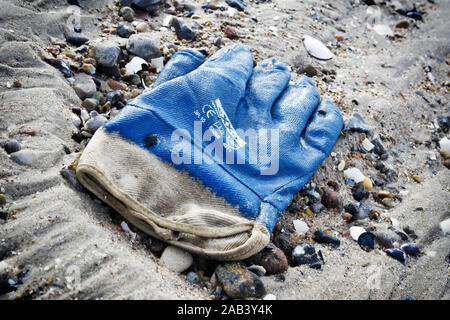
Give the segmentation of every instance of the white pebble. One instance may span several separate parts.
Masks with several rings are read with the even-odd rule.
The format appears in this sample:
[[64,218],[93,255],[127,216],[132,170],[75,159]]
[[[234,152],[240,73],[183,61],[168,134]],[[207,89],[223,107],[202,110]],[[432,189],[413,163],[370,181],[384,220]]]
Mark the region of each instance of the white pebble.
[[356,183],[358,183],[364,180],[365,177],[358,168],[353,167],[344,171],[344,174],[345,178],[353,180]]
[[341,160],[337,167],[338,171],[342,171],[346,168],[345,167],[346,164],[344,160]]
[[306,233],[309,229],[309,228],[305,222],[301,220],[295,220],[293,221],[294,227],[295,229],[298,234],[302,234]]
[[450,155],[450,141],[446,136],[439,141],[439,143],[441,151],[441,153],[447,156]]
[[192,255],[188,252],[179,248],[172,246],[168,246],[164,251],[161,256],[160,261],[164,265],[169,269],[176,272],[180,273],[188,269],[191,265],[193,261]]
[[362,143],[363,150],[364,149],[366,152],[370,152],[374,147],[374,146],[370,141],[369,139],[365,138]]
[[268,294],[262,299],[265,300],[276,300],[276,296],[272,294]]

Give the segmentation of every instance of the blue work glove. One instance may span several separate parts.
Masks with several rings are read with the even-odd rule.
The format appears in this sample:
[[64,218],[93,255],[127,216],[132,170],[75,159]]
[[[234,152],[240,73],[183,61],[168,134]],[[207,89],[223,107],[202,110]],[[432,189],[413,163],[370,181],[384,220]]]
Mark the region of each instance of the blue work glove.
[[83,184],[141,229],[166,241],[197,253],[221,260],[238,260],[253,255],[266,245],[277,219],[303,185],[307,182],[334,145],[342,127],[342,118],[338,108],[330,101],[321,101],[314,84],[305,76],[289,87],[290,70],[275,59],[268,59],[255,68],[249,51],[239,44],[219,49],[207,62],[199,52],[188,49],[179,51],[170,59],[150,91],[135,98],[95,135],[84,152],[77,168],[77,175]]

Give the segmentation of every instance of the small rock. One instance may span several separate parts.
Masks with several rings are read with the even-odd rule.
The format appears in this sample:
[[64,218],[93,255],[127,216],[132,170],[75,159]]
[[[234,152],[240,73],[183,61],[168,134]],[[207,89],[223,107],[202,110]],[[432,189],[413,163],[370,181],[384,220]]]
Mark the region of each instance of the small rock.
[[400,20],[402,21],[398,21],[395,25],[396,28],[402,28],[407,29],[409,26],[409,22],[406,20]]
[[149,238],[149,239],[147,242],[148,247],[151,252],[158,257],[160,257],[167,245],[162,241],[156,238]]
[[96,91],[96,86],[93,80],[91,79],[83,79],[81,80],[77,80],[74,85],[74,89],[76,93],[81,100],[92,97]]
[[83,63],[81,67],[79,68],[82,70],[86,73],[90,75],[95,74],[96,70],[94,66],[91,64],[89,64]]
[[415,182],[420,183],[422,182],[422,180],[419,176],[415,175],[413,175],[412,178]]
[[9,141],[3,146],[3,147],[5,151],[9,154],[16,152],[20,150],[21,150],[21,146],[20,146],[19,142],[13,139]]
[[395,207],[395,203],[389,198],[384,198],[382,201],[382,203],[385,207],[390,208],[391,208]]
[[250,265],[252,266],[248,266],[247,269],[252,272],[259,276],[264,276],[266,273],[266,271],[264,267],[263,266],[255,265]]
[[272,294],[268,294],[262,298],[264,299],[262,300],[277,300],[276,296]]
[[364,133],[369,133],[371,129],[363,119],[358,113],[356,113],[352,115],[352,116],[345,124],[343,131],[352,131]]
[[296,246],[293,251],[292,254],[293,266],[296,266],[305,264],[314,269],[320,269],[322,264],[318,257],[313,245],[308,243],[304,243]]
[[346,168],[345,167],[346,164],[344,160],[341,160],[338,165],[337,169],[339,170],[337,171],[342,171]]
[[9,212],[5,210],[0,210],[0,219],[4,220],[8,220],[9,218]]
[[224,30],[224,33],[227,38],[231,39],[235,39],[239,38],[239,36],[236,30],[230,26],[226,26]]
[[80,46],[89,41],[89,39],[84,37],[72,36],[66,36],[66,40],[67,42],[76,46]]
[[317,69],[315,68],[310,64],[308,64],[303,70],[304,73],[310,77],[316,76],[318,73]]
[[285,272],[288,268],[288,262],[286,257],[284,253],[272,243],[269,243],[265,248],[255,255],[246,260],[249,263],[259,265],[263,267],[268,275],[281,273]]
[[64,76],[64,77],[69,78],[73,76],[73,74],[71,70],[70,64],[66,61],[62,59],[58,59],[52,60],[54,59],[50,60],[47,60],[47,62],[60,71]]
[[149,27],[148,23],[144,22],[140,22],[142,23],[137,24],[135,28],[136,31],[140,33],[149,31]]
[[187,40],[189,41],[194,39],[196,35],[195,31],[184,21],[180,19],[173,17],[170,23],[170,25],[174,28],[178,38],[181,40]]
[[360,183],[356,183],[352,188],[352,194],[355,200],[359,201],[369,198],[370,192],[364,187],[363,182],[358,182]]
[[0,194],[0,206],[2,206],[6,204],[7,203],[6,196],[4,194]]
[[134,11],[132,8],[125,6],[119,10],[119,16],[120,16],[126,21],[130,22],[134,20]]
[[376,138],[371,141],[374,146],[373,152],[374,151],[377,155],[381,156],[387,153],[387,152],[384,146],[381,141],[377,138]]
[[369,213],[370,213],[371,209],[369,206],[359,202],[355,202],[344,206],[344,208],[348,213],[352,214],[354,220],[362,220],[368,217]]
[[172,246],[168,246],[162,254],[160,259],[161,263],[171,270],[180,273],[188,269],[191,265],[193,261],[192,255],[188,252],[179,248]]
[[244,11],[247,5],[244,1],[240,0],[226,0],[226,3],[231,7],[235,8],[239,11]]
[[383,248],[393,248],[393,241],[386,233],[380,232],[375,232],[375,241]]
[[405,264],[406,260],[406,255],[402,250],[394,248],[390,249],[388,249],[385,251],[387,255],[395,259],[403,264]]
[[277,235],[276,235],[273,240],[274,244],[285,253],[286,257],[290,260],[292,252],[296,245],[301,241],[299,237],[296,235],[292,233],[281,233]]
[[235,263],[228,263],[226,264],[219,264],[216,268],[215,272],[218,282],[222,287],[226,294],[232,298],[237,299],[242,299],[254,297],[255,298],[262,298],[266,293],[263,283],[258,276],[244,268],[241,264]]
[[98,100],[93,98],[88,98],[84,100],[82,104],[88,111],[94,111],[96,108],[98,104]]
[[130,37],[134,32],[134,28],[124,25],[120,25],[116,30],[116,32],[119,37],[126,38]]
[[340,240],[322,231],[316,231],[314,234],[314,240],[319,243],[328,244],[330,244],[336,247],[339,247],[340,245]]
[[363,185],[365,189],[370,191],[371,190],[373,189],[373,185],[371,179],[369,177],[365,177],[363,181]]
[[152,38],[150,34],[146,33],[142,33],[140,34],[136,34],[129,37],[127,44],[127,51],[140,57],[148,61],[154,58],[161,56],[161,52],[159,47],[156,43]]
[[324,191],[321,199],[324,206],[328,208],[337,208],[340,206],[340,202],[338,193],[330,188],[324,188]]
[[93,49],[94,55],[98,65],[105,67],[114,67],[117,62],[121,51],[119,47],[116,45],[112,43],[104,42],[106,43],[101,43],[96,45]]
[[119,103],[123,99],[123,95],[122,91],[118,90],[108,92],[105,96],[107,101],[110,101],[113,106]]
[[361,234],[360,234],[357,241],[361,248],[366,251],[370,251],[374,249],[374,246],[375,236],[373,233],[369,232],[365,232]]
[[197,273],[191,271],[191,272],[188,273],[187,276],[186,275],[188,281],[193,284],[196,284],[200,282],[200,278]]
[[98,114],[96,111],[92,111],[90,114],[90,118],[85,124],[84,128],[92,134],[93,134],[102,126],[107,123],[108,120],[103,116]]

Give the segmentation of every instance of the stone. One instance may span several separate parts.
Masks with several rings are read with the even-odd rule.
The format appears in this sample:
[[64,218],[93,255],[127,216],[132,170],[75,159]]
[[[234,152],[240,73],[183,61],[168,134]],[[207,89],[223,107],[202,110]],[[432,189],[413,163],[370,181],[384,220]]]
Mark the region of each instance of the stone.
[[370,191],[371,190],[373,189],[373,184],[370,178],[369,177],[365,177],[363,181],[363,185],[365,189]]
[[264,267],[263,266],[255,265],[250,265],[252,266],[248,266],[247,269],[252,272],[259,276],[264,276],[266,273],[266,271]]
[[370,213],[371,209],[369,206],[359,202],[355,202],[344,206],[345,211],[351,214],[352,215],[354,220],[361,220],[367,218]]
[[408,244],[404,244],[399,248],[408,255],[412,256],[416,256],[420,254],[421,250],[420,249],[417,245],[409,243]]
[[292,252],[295,247],[299,244],[301,240],[298,236],[293,233],[289,233],[285,232],[286,233],[281,233],[276,235],[273,239],[273,243],[281,250],[283,251],[288,259],[289,261],[291,258]]
[[188,252],[184,250],[177,247],[171,246],[167,246],[161,256],[160,261],[164,265],[169,269],[175,272],[180,273],[188,269],[192,265],[193,259],[192,255]]
[[94,55],[98,65],[105,67],[111,67],[115,66],[118,60],[121,51],[119,47],[116,45],[112,43],[104,42],[106,43],[101,43],[96,45],[93,49]]
[[119,37],[126,38],[130,37],[134,32],[134,28],[130,26],[122,25],[116,29],[116,32]]
[[170,25],[174,28],[178,38],[181,40],[187,40],[189,41],[194,39],[196,35],[196,32],[194,31],[190,25],[189,25],[184,21],[175,17],[173,17],[170,23]]
[[134,11],[131,7],[123,6],[119,11],[119,16],[120,16],[126,21],[130,22],[134,20]]
[[445,235],[450,234],[450,218],[448,219],[447,219],[441,222],[440,225],[441,230]]
[[400,20],[402,21],[398,21],[395,25],[396,28],[400,28],[407,29],[409,26],[409,22],[406,20]]
[[273,274],[278,274],[287,271],[288,267],[288,261],[283,251],[276,247],[273,243],[269,243],[265,248],[255,255],[247,259],[246,262],[249,263],[262,266],[266,270],[266,274],[270,275]]
[[115,90],[108,92],[105,96],[107,101],[110,101],[113,106],[119,103],[123,98],[123,94],[121,90]]
[[92,134],[93,134],[102,126],[107,123],[108,120],[103,116],[98,114],[96,111],[92,111],[90,114],[90,119],[85,123],[84,128],[89,132]]
[[267,293],[262,282],[257,275],[249,271],[240,264],[238,263],[227,263],[225,264],[220,264],[216,267],[215,274],[218,282],[222,287],[225,293],[230,297],[235,299],[256,298],[261,298]]
[[369,198],[370,194],[368,190],[364,187],[363,182],[358,182],[360,183],[356,183],[352,188],[352,194],[355,200],[360,201]]
[[301,235],[306,233],[309,229],[308,225],[303,221],[298,219],[293,221],[293,224],[296,232]]
[[308,64],[303,70],[303,71],[307,76],[312,77],[317,75],[318,73],[317,69],[313,66],[310,64]]
[[6,196],[4,194],[0,194],[0,206],[2,206],[6,204],[7,203]]
[[18,141],[13,139],[11,140],[10,140],[6,143],[5,143],[3,147],[5,151],[9,154],[16,152],[22,149]]
[[360,235],[357,241],[361,248],[366,251],[370,251],[374,249],[375,237],[375,236],[373,233],[369,232],[365,232],[361,234]]
[[338,193],[330,188],[324,188],[324,191],[322,197],[322,203],[325,207],[330,208],[337,208],[340,206],[340,202]]
[[292,253],[292,263],[294,267],[299,265],[303,265],[305,264],[314,269],[321,269],[322,264],[318,257],[318,256],[313,245],[308,243],[304,243],[297,245],[294,249]]
[[150,29],[148,23],[145,22],[141,22],[137,24],[135,28],[136,32],[140,32],[139,33],[150,31],[148,30]]
[[96,87],[95,82],[91,79],[80,79],[82,80],[77,80],[74,84],[74,89],[76,93],[81,100],[92,97],[96,91]]
[[85,37],[73,36],[66,36],[66,40],[67,42],[76,46],[80,46],[89,41],[89,39]]
[[224,33],[227,38],[231,39],[235,39],[239,38],[239,36],[236,30],[233,28],[229,26],[226,26],[224,29]]
[[319,243],[326,244],[331,244],[332,246],[339,247],[340,245],[340,240],[322,231],[316,231],[314,234],[314,240]]
[[98,105],[98,100],[93,98],[88,98],[84,100],[82,104],[88,111],[94,111]]
[[354,167],[350,168],[348,168],[348,169],[344,171],[344,176],[346,179],[350,179],[357,183],[364,181],[365,177],[358,168]]
[[369,133],[371,129],[364,120],[358,113],[354,113],[351,118],[346,121],[343,131],[351,131],[365,133]]
[[149,62],[152,58],[156,58],[162,55],[159,47],[156,43],[152,38],[150,34],[146,33],[142,33],[141,34],[137,34],[130,36],[126,45],[127,51],[144,59]]
[[231,7],[235,8],[239,11],[244,11],[247,5],[243,0],[226,0],[226,3]]
[[133,0],[133,4],[151,13],[155,11],[164,1],[162,0]]
[[200,282],[200,278],[197,273],[191,271],[191,272],[188,273],[186,277],[189,282],[193,284],[196,284]]
[[62,59],[58,58],[58,59],[45,60],[54,67],[58,69],[64,76],[64,77],[69,78],[73,76],[69,62],[66,61]]
[[406,262],[406,255],[402,250],[395,248],[391,248],[393,249],[388,249],[385,251],[387,255],[395,259],[403,264],[407,263]]
[[374,233],[375,237],[375,241],[380,245],[380,247],[389,249],[394,247],[393,245],[393,241],[391,237],[390,236],[383,232],[376,232]]

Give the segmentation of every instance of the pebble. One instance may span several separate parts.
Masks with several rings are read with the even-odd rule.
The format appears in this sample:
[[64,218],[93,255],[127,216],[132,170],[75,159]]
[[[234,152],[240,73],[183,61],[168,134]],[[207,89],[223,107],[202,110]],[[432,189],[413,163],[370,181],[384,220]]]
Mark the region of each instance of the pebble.
[[352,194],[355,200],[360,201],[369,198],[370,193],[369,192],[364,186],[363,182],[358,182],[360,183],[356,183],[352,188]]
[[406,255],[402,250],[395,248],[391,248],[393,249],[388,249],[385,251],[387,255],[395,259],[403,264],[405,264],[406,260]]
[[231,7],[235,8],[239,11],[244,11],[247,5],[244,1],[240,0],[226,0],[226,3]]
[[303,221],[297,219],[293,221],[293,224],[296,232],[301,235],[306,233],[309,229],[308,225]]
[[303,41],[306,49],[309,54],[314,57],[321,60],[328,60],[334,57],[334,54],[320,41],[308,35],[305,35]]
[[120,16],[126,21],[130,22],[134,20],[134,11],[131,7],[125,6],[119,10],[119,16]]
[[318,73],[317,69],[313,66],[310,64],[308,64],[303,70],[303,71],[307,76],[312,77],[317,75]]
[[330,244],[336,247],[339,247],[340,245],[340,240],[322,231],[316,231],[314,234],[314,240],[319,243],[328,244]]
[[393,248],[393,242],[392,238],[387,235],[386,233],[382,232],[375,232],[375,241],[383,248]]
[[277,300],[276,296],[272,294],[268,294],[262,298],[264,299],[262,300]]
[[136,25],[135,30],[140,33],[149,31],[150,28],[149,27],[148,23],[144,22],[141,22]]
[[81,67],[79,68],[88,74],[91,75],[95,74],[96,70],[94,66],[91,64],[89,64],[83,63]]
[[342,171],[346,168],[345,167],[346,164],[344,160],[341,160],[338,165],[337,169],[339,170],[337,171]]
[[255,255],[247,259],[246,263],[249,263],[262,266],[266,270],[266,274],[270,275],[274,274],[278,274],[287,271],[288,267],[288,261],[283,251],[276,247],[273,243],[269,243],[265,248]]
[[276,235],[273,240],[274,244],[285,253],[285,254],[289,261],[291,258],[292,252],[294,248],[296,247],[301,240],[300,239],[297,235],[293,233],[289,233],[285,232],[286,233],[281,233]]
[[374,149],[374,145],[372,143],[369,139],[365,138],[362,142],[361,144],[363,149],[367,152],[369,152],[373,150]]
[[408,243],[409,244],[404,244],[399,248],[408,255],[412,256],[416,256],[420,254],[420,249],[418,246],[414,244]]
[[4,194],[0,194],[0,206],[2,206],[6,204],[7,202],[6,196]]
[[384,198],[382,201],[382,203],[385,207],[390,208],[396,207],[395,206],[394,200],[393,202],[390,198],[389,198]]
[[82,105],[89,111],[94,111],[96,108],[98,104],[98,100],[93,98],[88,98],[84,100],[83,101]]
[[224,33],[227,38],[231,39],[235,39],[239,38],[239,36],[236,30],[230,26],[226,26],[224,30]]
[[121,90],[115,90],[108,92],[105,96],[107,101],[110,101],[113,106],[119,103],[123,98],[123,94]]
[[357,241],[360,235],[366,232],[366,231],[363,227],[357,226],[352,226],[350,229],[350,236],[356,241]]
[[450,234],[450,218],[445,220],[440,223],[440,227],[442,231],[445,235]]
[[266,271],[264,267],[259,265],[250,265],[252,266],[248,266],[247,269],[252,272],[259,276],[264,276],[266,273]]
[[371,179],[369,177],[365,177],[363,181],[363,185],[365,189],[369,190],[369,191],[373,189],[373,185]]
[[357,240],[358,243],[362,249],[366,251],[370,251],[374,249],[375,236],[373,233],[369,232],[365,232],[361,234],[360,234]]
[[324,191],[321,199],[324,206],[328,208],[337,208],[340,206],[340,202],[338,193],[330,188],[324,188]]
[[[8,220],[9,218],[9,212],[5,210],[0,210],[0,219],[4,220]],[[2,263],[1,261],[0,264]]]
[[439,141],[440,149],[441,154],[447,158],[450,157],[450,141],[446,136]]
[[3,147],[5,151],[9,154],[16,152],[22,149],[18,141],[13,139],[11,140],[9,140]]
[[188,273],[187,276],[186,275],[188,281],[193,284],[196,284],[200,282],[200,278],[197,273],[191,271],[191,272]]
[[314,269],[321,269],[322,264],[318,257],[318,256],[313,245],[308,243],[304,243],[297,245],[294,249],[292,253],[293,266],[303,265],[305,264]]
[[220,264],[216,267],[215,274],[218,282],[228,296],[235,299],[256,298],[262,298],[266,293],[264,285],[258,276],[244,268],[240,263],[227,263],[225,264]]
[[398,21],[395,25],[396,28],[402,28],[407,29],[409,26],[409,22],[406,20],[400,20],[402,21]]
[[164,0],[133,0],[132,3],[137,6],[151,13],[155,11],[163,1]]
[[25,149],[21,150],[11,154],[11,160],[21,165],[27,165],[33,167],[37,167],[41,165],[42,165],[42,158],[49,154],[46,152],[35,150]]
[[173,17],[170,23],[170,24],[175,30],[177,37],[181,40],[187,40],[189,41],[194,39],[196,35],[195,31],[194,31],[190,25],[189,25],[184,21],[175,17]]
[[382,36],[387,36],[391,37],[395,35],[394,34],[392,30],[388,25],[384,25],[378,24],[379,25],[374,25],[372,29],[378,34]]
[[343,131],[359,132],[364,133],[369,133],[371,129],[364,120],[358,113],[354,113],[351,118],[346,121]]
[[422,182],[422,180],[419,176],[415,175],[413,175],[412,178],[415,182],[420,183]]
[[62,59],[57,59],[53,60],[50,60],[48,61],[51,65],[59,70],[64,76],[64,77],[69,78],[73,76],[73,74],[71,70],[70,64],[66,61]]
[[99,128],[105,124],[106,124],[108,120],[103,116],[98,114],[96,111],[92,111],[90,114],[90,118],[85,124],[84,128],[92,134],[94,134],[97,130]]
[[109,42],[104,42],[106,43],[101,43],[94,46],[93,50],[95,58],[98,64],[99,65],[105,67],[111,67],[115,66],[119,57],[121,51],[119,47],[118,46],[114,44]]
[[154,58],[161,56],[161,52],[159,47],[153,39],[149,33],[142,33],[140,34],[135,34],[129,37],[126,47],[127,51],[140,57],[148,61]]
[[373,152],[374,151],[377,155],[381,156],[387,153],[386,149],[380,140],[381,139],[376,138],[371,141],[374,146]]
[[116,32],[119,37],[126,38],[130,37],[130,35],[134,33],[134,28],[129,26],[124,25],[120,25],[116,30]]
[[358,168],[354,167],[351,167],[344,171],[344,176],[346,179],[350,179],[357,183],[364,181],[365,177]]
[[163,252],[160,258],[161,263],[171,270],[180,273],[188,269],[192,265],[193,259],[192,255],[188,252],[179,248],[172,246],[167,246]]
[[84,79],[82,80],[78,80],[75,82],[73,87],[76,93],[81,100],[92,97],[96,91],[96,87],[95,82],[91,79]]

